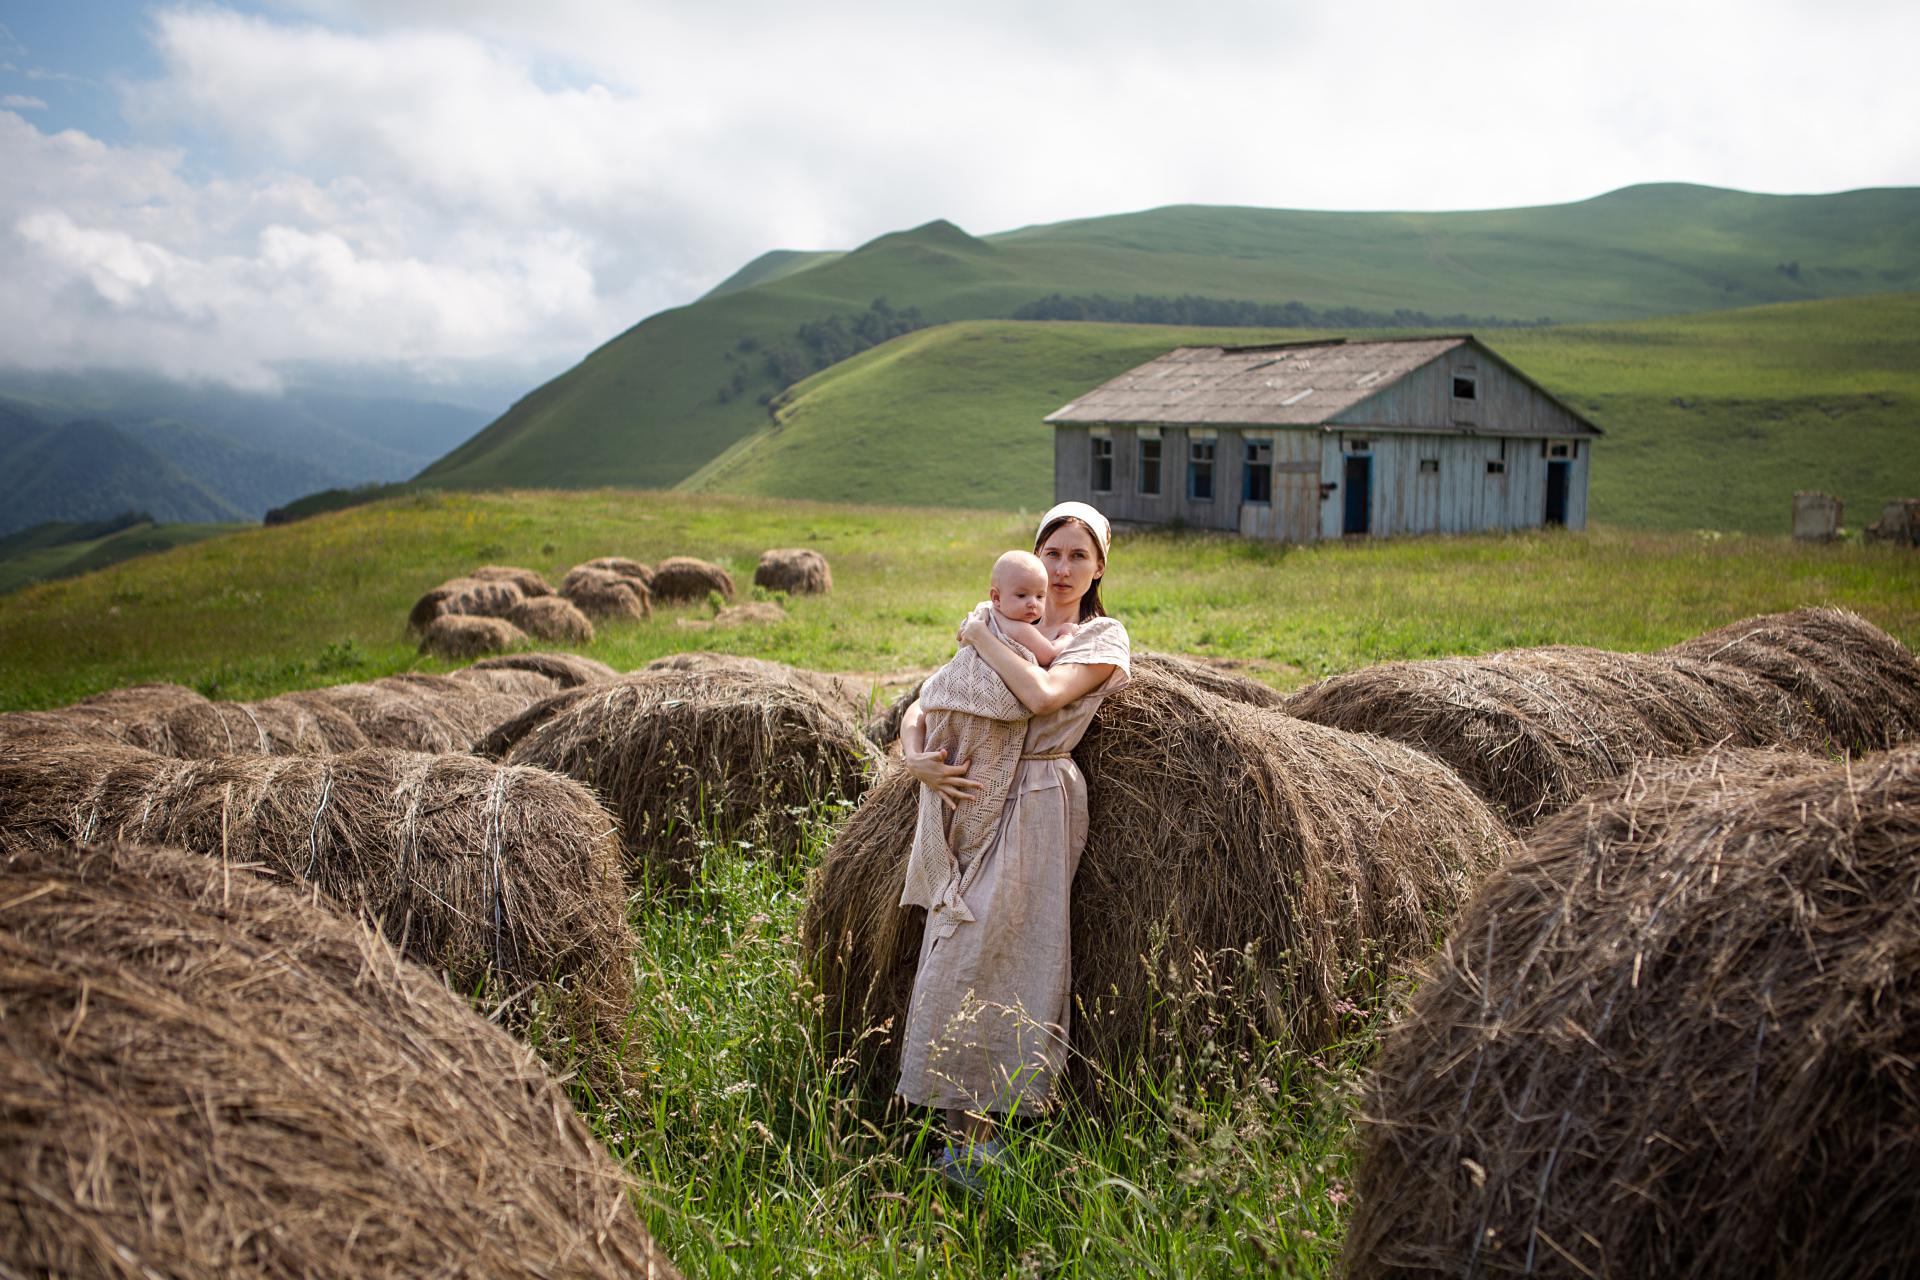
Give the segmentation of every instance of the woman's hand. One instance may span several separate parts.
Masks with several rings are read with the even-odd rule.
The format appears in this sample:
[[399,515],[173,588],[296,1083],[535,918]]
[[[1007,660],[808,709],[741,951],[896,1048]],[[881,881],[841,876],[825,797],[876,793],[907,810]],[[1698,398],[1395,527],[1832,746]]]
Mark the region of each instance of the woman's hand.
[[967,777],[970,765],[967,761],[949,765],[942,750],[903,751],[901,761],[916,780],[933,791],[948,808],[954,808],[959,800],[976,798],[985,788],[985,783]]

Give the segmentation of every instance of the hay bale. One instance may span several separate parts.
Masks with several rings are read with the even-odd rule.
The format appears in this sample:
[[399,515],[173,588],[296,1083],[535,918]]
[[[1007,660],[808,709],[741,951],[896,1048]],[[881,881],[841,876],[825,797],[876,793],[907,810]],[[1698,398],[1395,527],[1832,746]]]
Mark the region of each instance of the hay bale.
[[420,646],[420,652],[452,659],[468,659],[511,648],[528,642],[527,634],[517,626],[502,618],[443,614],[428,625]]
[[612,679],[619,673],[606,663],[572,652],[536,651],[488,657],[472,664],[467,670],[517,669],[530,671],[549,677],[562,689]]
[[647,588],[636,580],[599,569],[577,567],[569,572],[563,582],[560,593],[583,614],[591,618],[621,618],[639,620],[651,617],[651,596]]
[[870,711],[872,699],[865,681],[839,674],[820,672],[767,659],[705,651],[688,651],[663,656],[648,663],[644,671],[679,671],[697,675],[709,673],[721,676],[740,674],[776,681],[789,681],[805,687],[856,720],[864,719]]
[[664,603],[705,602],[711,593],[718,592],[724,600],[731,601],[735,595],[735,586],[729,573],[721,566],[691,557],[668,557],[656,566],[651,587],[654,598]]
[[[1113,1070],[1158,1046],[1282,1039],[1307,1048],[1335,1035],[1342,999],[1364,1004],[1387,970],[1428,952],[1442,918],[1512,845],[1500,820],[1449,769],[1399,744],[1316,726],[1214,697],[1150,666],[1103,706],[1074,756],[1089,782],[1089,838],[1073,887],[1074,1078],[1086,1089],[1093,1070]],[[839,1049],[858,1054],[876,1083],[891,1087],[898,1047],[869,1028],[904,1024],[925,912],[898,907],[917,800],[917,784],[898,768],[883,776],[835,839],[811,885],[802,943],[824,994],[827,1025]]]
[[673,1276],[629,1204],[629,1184],[533,1057],[358,925],[332,917],[292,892],[178,851],[102,845],[16,855],[0,866],[0,1006],[7,1010],[6,1050],[0,1054],[0,1198],[8,1207],[0,1267],[7,1275],[392,1277],[430,1275]]
[[1920,1270],[1920,1094],[1913,1079],[1920,1006],[1912,975],[1920,962],[1920,748],[1909,747],[1845,765],[1789,759],[1652,768],[1541,825],[1522,858],[1492,875],[1463,912],[1401,1024],[1386,1037],[1370,1092],[1346,1259],[1352,1276],[1506,1274],[1729,1277],[1906,1275]]
[[533,570],[511,566],[485,565],[471,571],[467,576],[482,582],[504,581],[513,583],[527,600],[552,595],[553,589],[542,575]]
[[436,753],[469,751],[477,739],[502,720],[520,712],[527,704],[524,697],[495,691],[474,682],[447,675],[408,672],[367,682],[330,686],[284,696],[339,709],[360,728],[370,745]]
[[527,634],[542,640],[579,644],[591,644],[595,630],[586,615],[569,599],[556,595],[548,595],[524,601],[508,613],[507,620]]
[[762,553],[754,574],[753,582],[763,588],[794,594],[819,594],[831,592],[832,586],[830,567],[824,556],[817,551],[805,548],[770,549]]
[[233,754],[265,755],[326,754],[366,747],[371,744],[352,719],[334,707],[289,694],[249,703],[215,702],[182,705],[167,714],[165,740],[142,744],[161,754],[184,759],[205,758]]
[[[634,946],[612,819],[583,788],[539,770],[501,766],[472,758],[371,749],[331,756],[230,756],[198,761],[174,760],[129,748],[66,749],[0,754],[0,846],[39,845],[108,838],[164,843],[234,862],[258,862],[271,877],[311,889],[378,928],[411,958],[445,972],[457,991],[489,984],[493,1002],[526,991],[546,991],[560,1027],[585,1040],[618,1044],[633,991],[629,957]],[[563,1055],[570,1050],[563,1035],[548,1047]]]
[[714,626],[727,627],[747,625],[768,625],[786,620],[787,614],[779,604],[767,601],[754,601],[731,606],[721,609],[713,620]]
[[448,673],[449,678],[460,683],[512,698],[525,705],[549,696],[558,690],[559,683],[550,676],[534,670],[515,668],[482,668],[471,666]]
[[1920,663],[1899,641],[1849,610],[1821,607],[1743,619],[1667,649],[1667,654],[1734,666],[1783,690],[1818,717],[1835,747],[1855,754],[1884,749],[1920,739]]
[[883,750],[890,752],[898,743],[905,713],[917,699],[924,680],[917,682],[897,696],[887,708],[869,718],[864,728],[865,735]]
[[746,840],[776,860],[796,857],[811,809],[818,804],[857,797],[865,786],[865,766],[873,751],[852,719],[800,683],[739,672],[644,671],[556,696],[562,706],[506,747],[505,760],[552,770],[589,786],[619,818],[631,870],[636,877],[666,886],[686,885],[697,868],[707,830]]
[[653,570],[643,563],[624,557],[609,556],[595,558],[585,562],[581,567],[606,571],[638,582],[641,586],[651,588]]
[[518,585],[510,581],[486,581],[464,577],[450,580],[428,591],[415,604],[409,614],[408,629],[423,634],[437,618],[448,615],[486,617],[503,617],[526,597]]
[[1181,681],[1196,689],[1232,701],[1258,707],[1277,707],[1284,703],[1286,695],[1253,679],[1236,674],[1228,667],[1189,656],[1138,650],[1132,657],[1133,670],[1150,669]]
[[1284,699],[1283,710],[1303,720],[1394,739],[1441,759],[1517,826],[1529,826],[1641,760],[1690,754],[1718,745],[1812,747],[1822,737],[1812,719],[1774,687],[1737,669],[1670,654],[1625,654],[1568,646],[1548,646],[1475,657],[1387,663],[1318,681]]

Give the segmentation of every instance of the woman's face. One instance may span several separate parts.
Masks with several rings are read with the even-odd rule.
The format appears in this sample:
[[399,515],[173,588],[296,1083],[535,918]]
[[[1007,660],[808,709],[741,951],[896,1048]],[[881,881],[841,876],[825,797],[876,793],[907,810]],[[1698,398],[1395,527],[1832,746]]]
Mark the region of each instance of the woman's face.
[[1104,572],[1104,564],[1097,545],[1089,531],[1076,520],[1069,519],[1060,524],[1039,547],[1036,552],[1048,572],[1048,603],[1057,608],[1069,610],[1077,606],[1090,587]]

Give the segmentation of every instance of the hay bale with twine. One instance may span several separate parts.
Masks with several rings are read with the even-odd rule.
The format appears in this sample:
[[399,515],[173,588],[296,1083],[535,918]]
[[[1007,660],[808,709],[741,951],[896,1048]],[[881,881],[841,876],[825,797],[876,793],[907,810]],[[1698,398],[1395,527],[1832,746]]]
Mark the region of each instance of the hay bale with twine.
[[414,632],[425,632],[436,618],[448,615],[502,617],[526,597],[515,582],[501,580],[485,581],[475,578],[463,577],[447,581],[423,594],[409,612],[408,629]]
[[559,592],[583,614],[591,618],[641,620],[651,617],[651,595],[647,587],[635,579],[604,570],[578,567],[568,572]]
[[483,582],[509,581],[519,588],[525,598],[530,599],[552,595],[553,589],[544,576],[533,570],[512,566],[484,565],[471,571],[467,576]]
[[431,1274],[473,1276],[673,1277],[630,1204],[631,1186],[531,1055],[356,923],[338,919],[286,889],[180,851],[100,845],[18,853],[0,864],[0,1000],[9,1026],[0,1060],[0,1198],[8,1205],[8,1230],[0,1235],[0,1271],[12,1275],[407,1277]]
[[1691,754],[1719,745],[1759,747],[1816,747],[1823,737],[1812,717],[1777,688],[1736,668],[1668,654],[1626,654],[1570,646],[1547,646],[1474,657],[1386,663],[1322,680],[1285,698],[1286,713],[1320,724],[1388,737],[1439,758],[1520,828],[1531,825],[1642,760]]
[[209,701],[192,689],[172,683],[152,683],[103,691],[63,708],[36,712],[16,712],[0,715],[0,745],[70,742],[118,743],[165,751],[172,747],[167,721],[178,710],[204,708]]
[[323,754],[358,749],[371,744],[352,719],[333,706],[288,694],[248,703],[206,702],[178,706],[165,715],[163,735],[142,745],[161,754],[184,759],[207,758],[231,754],[256,755]]
[[[0,754],[0,845],[46,845],[106,838],[169,844],[232,863],[257,863],[269,876],[312,891],[380,929],[412,959],[446,973],[457,991],[486,986],[490,1003],[543,991],[557,1027],[583,1041],[618,1045],[633,992],[629,958],[633,947],[613,820],[585,789],[539,770],[498,765],[468,757],[372,749],[332,756],[231,756],[199,761],[174,760],[127,748],[68,749]],[[563,1057],[573,1048],[558,1034],[548,1046]]]
[[1899,641],[1850,611],[1822,606],[1743,619],[1667,649],[1669,655],[1731,665],[1783,690],[1820,719],[1835,748],[1857,754],[1888,748],[1920,739],[1920,662]]
[[465,752],[495,725],[529,705],[523,696],[500,692],[473,681],[429,673],[407,673],[371,681],[329,686],[285,696],[336,709],[353,721],[367,738],[369,745],[432,753]]
[[556,595],[547,595],[523,601],[507,614],[507,621],[519,628],[528,635],[542,640],[576,644],[590,644],[594,638],[594,628],[587,616],[569,599]]
[[475,658],[526,644],[529,637],[521,628],[503,618],[445,614],[433,620],[426,629],[420,647],[420,652],[455,660]]
[[1920,1095],[1913,1066],[1920,1043],[1920,893],[1920,746],[1846,763],[1740,759],[1651,768],[1541,824],[1520,859],[1492,875],[1462,913],[1403,1021],[1386,1036],[1369,1095],[1346,1257],[1351,1276],[1460,1275],[1804,1277],[1810,1280],[1920,1272]]
[[698,866],[708,830],[746,841],[777,861],[796,857],[811,814],[817,805],[857,798],[865,786],[865,769],[873,751],[851,718],[799,683],[744,673],[646,671],[556,696],[564,707],[504,745],[506,761],[554,771],[590,787],[619,819],[633,877],[664,887],[685,886]]
[[735,586],[729,573],[721,566],[691,557],[668,557],[655,567],[651,588],[654,598],[662,603],[705,602],[711,593],[717,592],[727,602],[735,597]]
[[644,587],[651,588],[653,570],[643,563],[629,558],[614,556],[607,556],[587,560],[581,567],[605,571],[634,580]]
[[[1512,844],[1499,818],[1446,767],[1399,744],[1313,725],[1214,697],[1149,666],[1103,705],[1075,754],[1089,790],[1089,837],[1073,886],[1073,1077],[1084,1091],[1096,1076],[1171,1043],[1183,1049],[1280,1040],[1309,1049],[1339,1033],[1343,1002],[1368,1003],[1388,971],[1427,953],[1443,918]],[[827,1027],[839,1050],[856,1053],[877,1085],[891,1086],[899,1047],[873,1028],[904,1025],[925,912],[898,907],[917,802],[917,784],[901,768],[884,775],[842,829],[813,878],[804,925],[804,948],[824,996]]]
[[1285,695],[1267,685],[1224,668],[1191,657],[1167,653],[1140,651],[1133,654],[1132,661],[1134,671],[1150,669],[1181,681],[1196,689],[1232,701],[1258,707],[1277,707],[1284,703]]
[[448,673],[448,678],[459,683],[515,699],[524,705],[552,695],[560,686],[552,677],[537,671],[520,668],[481,668],[471,665]]
[[823,594],[832,591],[831,571],[825,557],[817,551],[806,548],[770,549],[762,553],[754,574],[753,583],[766,589],[795,594]]
[[549,651],[536,651],[490,657],[471,664],[468,670],[484,670],[505,669],[524,670],[549,677],[560,690],[612,679],[619,673],[606,663],[574,653]]
[[687,651],[663,656],[648,663],[644,671],[679,671],[696,675],[711,673],[721,676],[740,674],[776,681],[789,681],[803,686],[856,719],[867,716],[871,703],[868,687],[862,680],[842,675],[816,671],[767,659],[705,651]]

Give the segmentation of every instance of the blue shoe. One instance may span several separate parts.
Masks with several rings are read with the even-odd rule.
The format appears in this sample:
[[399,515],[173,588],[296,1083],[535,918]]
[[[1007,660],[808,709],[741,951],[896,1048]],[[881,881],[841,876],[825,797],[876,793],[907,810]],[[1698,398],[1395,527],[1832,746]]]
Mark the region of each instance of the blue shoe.
[[991,1168],[999,1168],[1003,1165],[1004,1145],[996,1139],[977,1143],[970,1143],[963,1147],[947,1144],[943,1149],[937,1163],[937,1170],[944,1180],[971,1195],[980,1196],[985,1194],[986,1180],[985,1171]]

